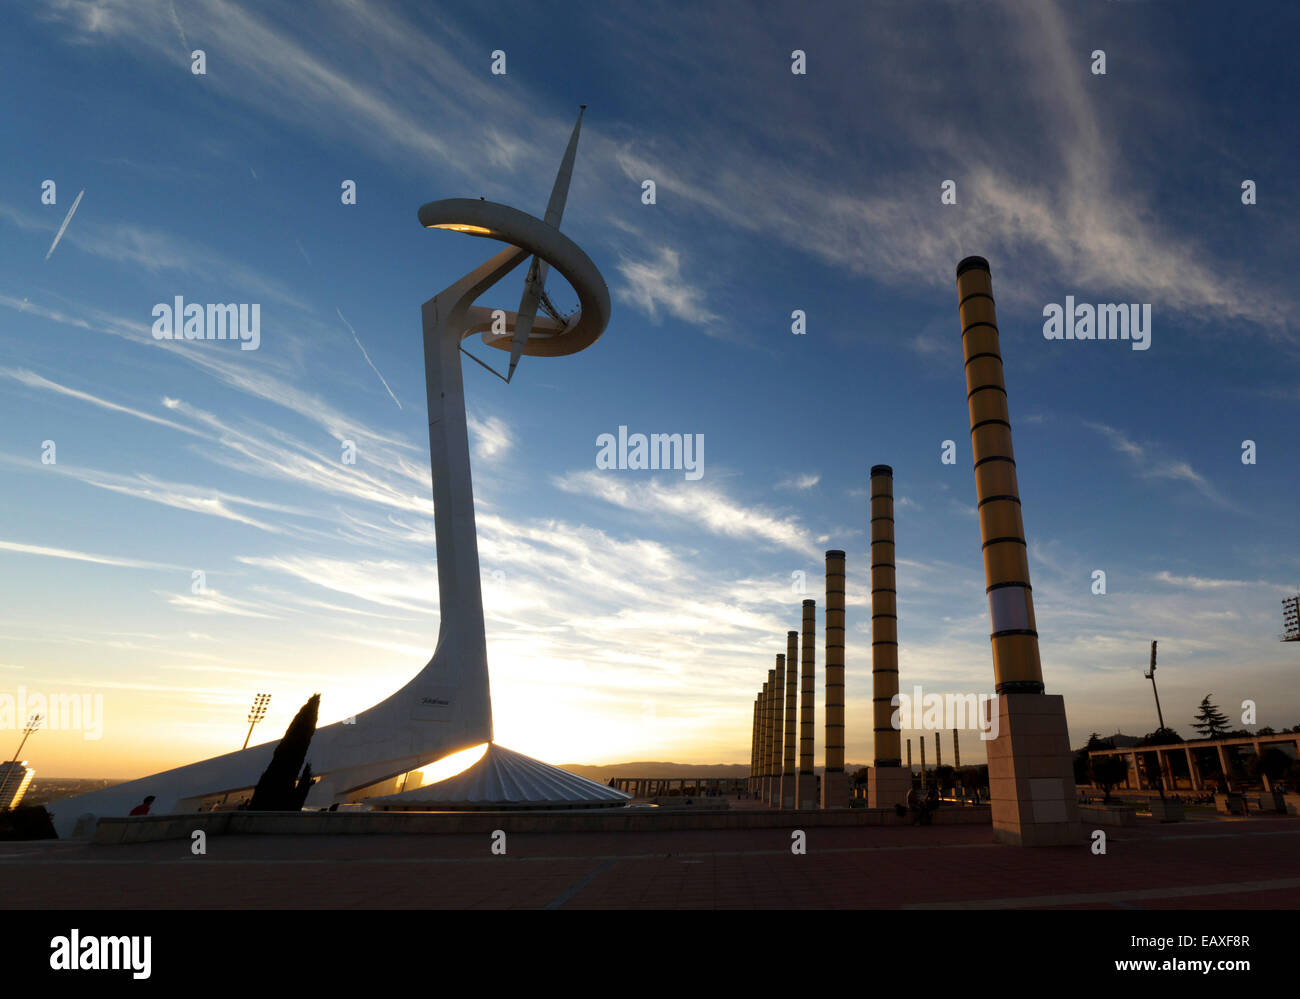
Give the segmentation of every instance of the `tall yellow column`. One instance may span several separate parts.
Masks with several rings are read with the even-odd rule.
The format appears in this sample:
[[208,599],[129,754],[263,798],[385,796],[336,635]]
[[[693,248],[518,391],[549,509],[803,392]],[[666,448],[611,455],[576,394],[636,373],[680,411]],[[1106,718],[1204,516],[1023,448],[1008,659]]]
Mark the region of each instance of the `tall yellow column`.
[[771,688],[774,682],[774,670],[768,670],[768,681],[763,684],[760,709],[759,773],[760,777],[758,792],[760,800],[767,801],[770,785],[770,761],[771,715],[770,711],[771,699]]
[[797,807],[801,809],[811,809],[818,806],[817,785],[814,767],[815,688],[815,600],[805,599],[802,604],[802,647],[800,721],[800,755],[799,770],[796,781],[796,793]]
[[770,704],[771,733],[769,755],[769,763],[771,778],[767,803],[775,807],[780,807],[780,786],[782,763],[782,752],[784,728],[783,709],[785,678],[785,654],[777,654],[772,686]]
[[747,791],[753,794],[757,772],[757,760],[759,733],[759,720],[760,698],[756,696],[753,706],[753,721],[751,747],[751,762],[749,776],[746,786]]
[[872,590],[872,660],[875,766],[896,768],[901,766],[901,732],[893,726],[894,699],[899,691],[897,616],[894,527],[893,472],[889,465],[875,465],[870,470],[870,567]]
[[961,765],[960,763],[959,736],[958,729],[954,727],[953,731],[954,747],[954,767],[959,769]]
[[988,743],[991,808],[995,840],[1025,845],[1054,845],[1082,843],[1063,699],[1058,695],[1045,696],[1034,612],[999,337],[988,260],[971,255],[957,265],[956,278],[977,497],[991,627],[991,642],[997,698],[997,736]]
[[845,635],[845,553],[841,550],[830,550],[825,553],[826,614],[825,659],[826,663],[825,764],[821,788],[821,808],[848,807],[848,787],[844,764],[845,677],[844,673]]
[[787,650],[785,655],[786,673],[785,701],[784,710],[783,763],[779,800],[781,809],[792,809],[796,807],[795,793],[796,771],[796,748],[798,697],[798,632],[790,630],[787,634]]
[[905,802],[910,786],[910,773],[901,767],[901,732],[892,725],[899,687],[897,611],[895,572],[893,469],[882,464],[871,467],[869,502],[870,571],[872,599],[872,658],[874,765],[868,770],[868,807],[887,808]]

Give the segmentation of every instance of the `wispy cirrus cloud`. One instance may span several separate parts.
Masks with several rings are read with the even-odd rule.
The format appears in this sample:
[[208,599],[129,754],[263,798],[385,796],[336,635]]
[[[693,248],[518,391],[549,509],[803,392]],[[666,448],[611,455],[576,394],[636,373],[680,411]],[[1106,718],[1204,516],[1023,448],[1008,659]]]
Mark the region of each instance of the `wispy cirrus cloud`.
[[63,395],[108,410],[125,414],[190,435],[202,437],[207,436],[196,429],[126,406],[115,403],[101,397],[52,381],[25,369],[0,368],[0,375],[19,382],[30,387]]
[[468,428],[473,439],[475,455],[480,459],[489,461],[505,456],[514,446],[514,437],[508,424],[499,417],[489,415],[480,417],[471,412],[467,414]]
[[721,317],[704,306],[704,290],[691,281],[683,271],[680,252],[667,246],[660,246],[648,257],[636,260],[624,258],[616,266],[626,284],[615,290],[617,294],[645,312],[653,320],[657,320],[662,312],[710,331]]
[[55,464],[43,465],[31,460],[0,453],[0,463],[68,477],[97,488],[170,507],[236,522],[270,533],[283,533],[285,528],[240,512],[241,507],[299,516],[312,516],[312,512],[305,509],[225,492],[217,489],[170,481],[142,473],[128,474]]
[[1191,575],[1176,575],[1166,570],[1161,570],[1151,577],[1157,581],[1169,585],[1197,591],[1216,591],[1245,588],[1261,588],[1288,591],[1287,587],[1261,580],[1243,580],[1203,577]]
[[1139,476],[1149,479],[1169,480],[1188,485],[1203,497],[1218,506],[1228,509],[1239,509],[1238,505],[1226,497],[1207,479],[1193,468],[1188,461],[1161,453],[1162,449],[1157,445],[1136,442],[1120,430],[1103,423],[1088,421],[1084,425],[1106,437],[1113,448],[1130,459]]
[[183,567],[164,563],[114,556],[97,554],[67,549],[9,541],[0,541],[0,550],[22,554],[84,562],[124,568],[175,570],[181,571]]
[[805,473],[780,481],[775,488],[804,491],[814,488],[821,480],[821,475],[812,473]]
[[727,537],[757,539],[805,554],[818,554],[816,544],[807,529],[795,518],[737,501],[718,488],[693,484],[666,485],[654,479],[635,483],[609,474],[595,471],[581,471],[555,477],[552,483],[566,492],[582,494],[627,510],[653,517],[689,522],[712,533]]
[[242,617],[270,619],[278,619],[280,615],[268,613],[266,605],[233,597],[210,588],[201,593],[168,593],[158,590],[158,595],[163,596],[171,606],[186,612],[207,615],[228,615]]

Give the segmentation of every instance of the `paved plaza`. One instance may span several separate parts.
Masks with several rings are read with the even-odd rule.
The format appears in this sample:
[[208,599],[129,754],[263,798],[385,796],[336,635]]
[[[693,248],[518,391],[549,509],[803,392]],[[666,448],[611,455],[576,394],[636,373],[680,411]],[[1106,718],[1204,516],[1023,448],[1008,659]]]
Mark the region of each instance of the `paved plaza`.
[[1107,854],[1095,856],[1088,847],[1026,849],[992,844],[989,826],[809,828],[806,855],[792,854],[790,829],[508,835],[505,855],[493,855],[488,835],[213,836],[204,856],[193,856],[188,841],[177,840],[116,846],[55,842],[0,843],[0,907],[23,909],[297,908],[346,909],[504,908],[629,909],[915,908],[1300,909],[1300,820],[1288,817],[1235,819],[1200,817],[1187,823],[1107,829]]

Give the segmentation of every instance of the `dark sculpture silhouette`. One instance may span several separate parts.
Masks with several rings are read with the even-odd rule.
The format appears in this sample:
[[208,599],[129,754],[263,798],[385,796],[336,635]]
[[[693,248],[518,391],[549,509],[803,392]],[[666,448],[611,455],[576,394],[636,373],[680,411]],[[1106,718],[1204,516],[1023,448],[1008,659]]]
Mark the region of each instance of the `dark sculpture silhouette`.
[[300,708],[274,752],[272,760],[259,780],[246,810],[253,811],[296,811],[301,809],[312,782],[310,765],[304,763],[317,723],[320,695],[316,693]]

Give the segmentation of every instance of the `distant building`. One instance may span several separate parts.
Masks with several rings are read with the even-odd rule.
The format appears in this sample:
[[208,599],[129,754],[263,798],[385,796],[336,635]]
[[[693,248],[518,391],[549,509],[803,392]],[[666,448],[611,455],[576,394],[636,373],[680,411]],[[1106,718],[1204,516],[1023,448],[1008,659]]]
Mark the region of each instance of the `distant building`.
[[34,776],[34,770],[28,767],[25,760],[0,763],[0,812],[18,807]]

